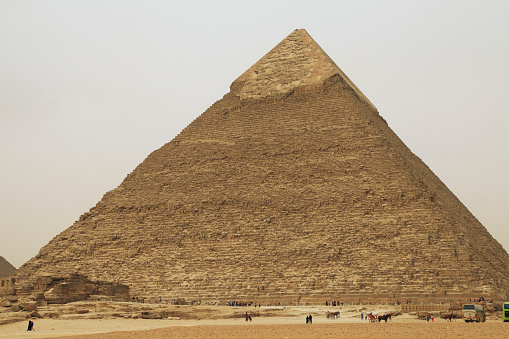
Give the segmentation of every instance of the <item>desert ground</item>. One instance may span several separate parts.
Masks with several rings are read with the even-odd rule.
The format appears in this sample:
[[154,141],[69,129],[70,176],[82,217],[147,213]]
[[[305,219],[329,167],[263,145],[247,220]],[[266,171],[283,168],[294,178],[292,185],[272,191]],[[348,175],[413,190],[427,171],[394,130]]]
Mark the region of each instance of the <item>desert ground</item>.
[[[397,315],[387,322],[373,323],[360,319],[360,312],[374,312],[372,314],[399,313],[395,306],[380,305],[374,306],[347,305],[340,307],[310,306],[270,306],[259,308],[250,307],[206,306],[151,305],[131,303],[117,303],[80,302],[65,305],[53,306],[38,310],[43,318],[34,319],[34,332],[27,332],[28,319],[0,326],[0,338],[85,338],[89,339],[158,338],[331,338],[335,337],[358,338],[509,338],[509,323],[503,323],[497,314],[490,314],[486,323],[466,323],[461,320],[451,322],[435,317],[434,321],[419,320],[416,313],[405,313]],[[328,311],[341,311],[341,316],[337,319],[327,319],[324,314]],[[310,313],[313,317],[313,324],[306,324],[305,319]],[[252,316],[252,321],[245,321],[245,312]]]

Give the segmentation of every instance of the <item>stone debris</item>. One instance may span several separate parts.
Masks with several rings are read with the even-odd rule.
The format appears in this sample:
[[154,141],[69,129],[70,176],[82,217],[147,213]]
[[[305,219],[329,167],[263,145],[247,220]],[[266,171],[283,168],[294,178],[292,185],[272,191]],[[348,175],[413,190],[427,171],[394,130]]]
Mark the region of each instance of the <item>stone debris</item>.
[[[129,286],[118,284],[110,282],[92,281],[81,275],[76,274],[66,277],[55,277],[47,276],[39,277],[34,284],[22,284],[18,285],[14,283],[8,294],[5,290],[0,293],[0,325],[24,319],[17,316],[1,316],[7,308],[12,313],[22,313],[25,318],[41,318],[46,317],[52,318],[59,317],[59,313],[45,311],[48,305],[55,304],[60,305],[79,301],[88,300],[121,301],[129,301]],[[71,313],[84,314],[90,312],[86,307],[78,308],[74,306],[60,306],[59,311],[70,309]],[[96,305],[105,305],[99,303]]]

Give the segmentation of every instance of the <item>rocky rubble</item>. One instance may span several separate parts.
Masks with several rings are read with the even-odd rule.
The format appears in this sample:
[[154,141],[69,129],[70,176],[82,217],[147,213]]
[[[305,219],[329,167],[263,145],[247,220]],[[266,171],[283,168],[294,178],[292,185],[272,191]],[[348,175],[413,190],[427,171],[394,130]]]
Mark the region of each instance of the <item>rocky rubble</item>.
[[[87,314],[89,311],[85,306],[78,309],[74,306],[67,306],[64,304],[80,301],[94,299],[101,299],[105,301],[123,301],[129,299],[129,287],[125,285],[108,282],[94,282],[81,275],[72,275],[65,277],[58,277],[44,276],[39,278],[34,285],[26,286],[18,286],[14,284],[9,290],[4,290],[0,297],[0,324],[24,319],[32,317],[35,318],[47,317],[54,318],[66,313],[79,314]],[[54,308],[48,308],[50,304],[64,305]],[[6,315],[6,313],[15,314],[11,316]]]

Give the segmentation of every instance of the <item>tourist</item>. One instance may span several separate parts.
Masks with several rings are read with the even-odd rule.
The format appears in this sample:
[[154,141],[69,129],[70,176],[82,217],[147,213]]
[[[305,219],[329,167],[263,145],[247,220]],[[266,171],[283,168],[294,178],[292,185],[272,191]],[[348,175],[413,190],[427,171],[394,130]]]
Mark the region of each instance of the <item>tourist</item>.
[[362,312],[361,314],[361,320],[365,319],[364,318],[364,314]]
[[247,311],[245,314],[245,318],[246,322],[250,319],[249,318]]
[[309,315],[309,323],[312,324],[312,315]]
[[28,327],[27,331],[33,331],[34,329],[34,324],[32,320],[29,320]]

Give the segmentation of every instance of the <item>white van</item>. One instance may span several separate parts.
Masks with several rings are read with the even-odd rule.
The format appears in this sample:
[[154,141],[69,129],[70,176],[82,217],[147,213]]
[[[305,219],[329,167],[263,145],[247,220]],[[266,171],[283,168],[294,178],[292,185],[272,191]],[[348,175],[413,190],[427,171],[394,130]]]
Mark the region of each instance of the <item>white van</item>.
[[463,305],[463,317],[466,323],[467,322],[474,322],[472,321],[481,322],[485,322],[486,320],[486,313],[484,309],[481,305],[475,304],[467,304]]

